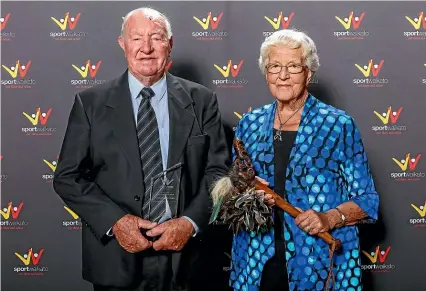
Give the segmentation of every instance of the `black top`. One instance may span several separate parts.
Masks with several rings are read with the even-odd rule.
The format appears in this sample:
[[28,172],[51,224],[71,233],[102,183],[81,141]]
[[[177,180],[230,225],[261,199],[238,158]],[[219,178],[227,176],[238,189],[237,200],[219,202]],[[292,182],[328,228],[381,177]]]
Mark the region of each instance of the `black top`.
[[[283,224],[284,214],[282,210],[277,207],[274,207],[275,252],[275,254],[265,265],[262,275],[260,291],[285,291],[289,290],[287,269],[286,266],[285,243],[284,238]],[[282,131],[281,133],[282,141],[278,139],[274,140],[274,191],[286,200],[284,196],[285,190],[286,171],[289,160],[289,156],[294,143],[297,131]],[[275,137],[277,131],[275,128],[273,133]]]

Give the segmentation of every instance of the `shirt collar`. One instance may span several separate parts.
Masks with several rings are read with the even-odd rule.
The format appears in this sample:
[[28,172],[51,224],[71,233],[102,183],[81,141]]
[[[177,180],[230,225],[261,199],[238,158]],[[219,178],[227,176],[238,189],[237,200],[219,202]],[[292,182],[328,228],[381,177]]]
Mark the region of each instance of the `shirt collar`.
[[[152,97],[152,101],[159,102],[163,97],[164,99],[165,92],[167,88],[166,74],[164,74],[162,78],[151,86],[150,88],[154,91],[155,95]],[[128,70],[128,79],[129,87],[132,98],[138,98],[141,90],[146,86],[144,85],[135,77]]]

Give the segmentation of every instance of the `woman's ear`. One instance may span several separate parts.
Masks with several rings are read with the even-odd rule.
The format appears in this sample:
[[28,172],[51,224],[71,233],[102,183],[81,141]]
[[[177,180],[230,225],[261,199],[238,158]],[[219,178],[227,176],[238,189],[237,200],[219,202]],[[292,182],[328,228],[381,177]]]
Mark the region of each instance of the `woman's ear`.
[[315,73],[310,70],[308,72],[307,81],[306,85],[310,85],[309,84]]

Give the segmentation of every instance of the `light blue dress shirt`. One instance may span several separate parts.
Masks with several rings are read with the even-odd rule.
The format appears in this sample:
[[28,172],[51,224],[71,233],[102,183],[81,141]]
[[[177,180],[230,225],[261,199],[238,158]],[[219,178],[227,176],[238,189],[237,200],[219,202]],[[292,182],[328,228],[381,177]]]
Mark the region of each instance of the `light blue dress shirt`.
[[[167,166],[169,143],[169,112],[168,107],[167,88],[167,84],[166,77],[164,74],[164,77],[150,87],[154,91],[155,95],[151,99],[151,105],[155,113],[158,125],[161,149],[162,158],[163,164],[163,170],[167,170]],[[142,96],[140,94],[141,91],[145,86],[141,83],[129,72],[128,75],[128,79],[129,87],[131,95],[132,102],[135,121],[137,124],[137,114],[139,106],[142,100]]]
[[[158,125],[162,158],[163,166],[163,170],[167,169],[168,154],[169,146],[169,134],[170,130],[169,121],[169,116],[167,84],[166,75],[150,87],[154,91],[155,95],[151,99],[151,105],[155,113]],[[128,82],[132,101],[135,123],[137,123],[137,114],[140,103],[142,99],[140,92],[145,86],[128,71]],[[195,231],[194,236],[198,233],[198,228],[194,221],[185,215],[184,217],[192,223]]]

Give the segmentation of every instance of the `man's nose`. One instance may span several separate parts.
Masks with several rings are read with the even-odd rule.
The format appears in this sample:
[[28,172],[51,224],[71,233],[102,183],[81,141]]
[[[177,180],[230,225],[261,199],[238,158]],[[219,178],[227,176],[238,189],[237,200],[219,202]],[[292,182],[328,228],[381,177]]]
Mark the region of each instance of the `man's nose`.
[[152,53],[153,49],[152,43],[150,39],[146,39],[145,41],[144,39],[140,48],[140,51],[146,54]]

